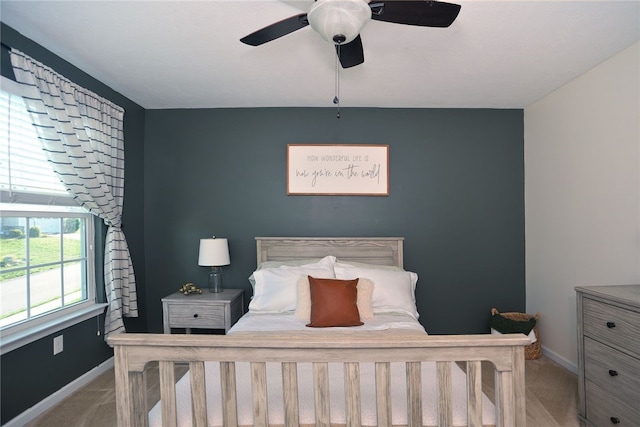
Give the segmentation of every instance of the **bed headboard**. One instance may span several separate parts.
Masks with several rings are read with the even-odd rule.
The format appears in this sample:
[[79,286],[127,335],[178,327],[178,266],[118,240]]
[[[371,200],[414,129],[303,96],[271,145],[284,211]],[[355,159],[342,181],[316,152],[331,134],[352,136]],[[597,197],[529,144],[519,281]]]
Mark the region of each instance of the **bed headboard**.
[[403,267],[403,237],[360,238],[352,237],[256,237],[257,257],[257,266],[266,261],[277,261],[316,258],[320,258],[330,255],[336,256],[339,260],[381,265],[386,265]]

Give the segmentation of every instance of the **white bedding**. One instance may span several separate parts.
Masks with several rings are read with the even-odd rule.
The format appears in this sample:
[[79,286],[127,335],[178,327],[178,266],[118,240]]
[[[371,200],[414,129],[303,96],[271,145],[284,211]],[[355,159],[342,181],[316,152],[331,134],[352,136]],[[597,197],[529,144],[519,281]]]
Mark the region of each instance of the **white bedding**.
[[[311,333],[328,330],[324,328],[306,328],[303,321],[290,314],[255,314],[247,313],[228,333],[238,333],[256,331],[307,331]],[[345,328],[330,328],[348,330],[354,333],[358,331],[379,331],[390,334],[411,332],[424,333],[424,329],[412,316],[397,314],[383,314],[366,321],[364,326]],[[362,426],[377,426],[375,408],[375,377],[373,364],[362,363],[360,369]],[[250,371],[248,362],[236,362],[238,414],[239,425],[253,425]],[[400,363],[391,363],[392,391],[392,419],[394,425],[407,425],[405,365]],[[282,381],[280,364],[268,363],[267,370],[269,420],[270,424],[283,425],[284,415],[282,397]],[[422,374],[423,420],[425,425],[437,425],[437,400],[435,363],[422,363]],[[219,365],[216,361],[205,363],[209,426],[222,426]],[[300,424],[314,424],[314,403],[311,363],[298,363]],[[344,382],[341,364],[330,364],[330,392],[331,423],[345,424]],[[466,376],[456,364],[452,364],[452,377],[454,426],[467,425]],[[178,426],[190,426],[192,422],[189,375],[187,374],[176,383]],[[483,424],[494,424],[494,406],[483,394]],[[162,426],[160,405],[156,404],[149,414],[149,426]]]
[[[250,312],[242,317],[230,330],[228,334],[240,332],[271,331],[295,331],[326,332],[328,328],[310,328],[305,326],[308,321],[302,320],[291,314],[254,314]],[[347,331],[355,333],[359,331],[376,331],[394,329],[412,330],[426,333],[422,325],[412,317],[408,315],[399,313],[391,313],[387,314],[376,314],[373,319],[366,319],[363,326],[341,327],[333,327],[329,330],[336,330]]]

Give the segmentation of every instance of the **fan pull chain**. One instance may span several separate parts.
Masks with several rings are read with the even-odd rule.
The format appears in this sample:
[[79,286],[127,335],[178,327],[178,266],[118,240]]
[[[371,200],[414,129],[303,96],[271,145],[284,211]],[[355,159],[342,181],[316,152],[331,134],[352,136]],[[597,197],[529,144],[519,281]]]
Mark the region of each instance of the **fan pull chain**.
[[337,107],[337,118],[340,118],[339,92],[340,88],[340,61],[339,63],[341,43],[337,43],[337,52],[335,64],[335,94],[333,102]]

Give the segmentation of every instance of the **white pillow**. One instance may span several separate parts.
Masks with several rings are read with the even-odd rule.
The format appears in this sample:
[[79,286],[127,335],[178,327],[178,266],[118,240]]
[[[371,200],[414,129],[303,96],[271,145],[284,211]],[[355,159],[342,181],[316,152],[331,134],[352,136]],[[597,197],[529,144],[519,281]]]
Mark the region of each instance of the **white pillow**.
[[[336,262],[336,258],[333,256],[327,256],[323,258],[303,259],[293,260],[271,261],[266,261],[261,263],[257,268],[257,270],[265,269],[270,268],[277,268],[282,266],[299,267],[305,267],[326,266],[330,264],[332,266]],[[253,272],[248,279],[253,289],[255,289],[256,282]]]
[[296,307],[297,283],[300,277],[309,275],[320,278],[335,278],[335,274],[333,268],[334,257],[327,257],[317,263],[303,266],[294,267],[292,266],[283,266],[276,268],[268,268],[257,270],[252,274],[255,280],[254,294],[249,304],[249,310],[254,312],[269,313],[280,313],[290,311],[294,311]]
[[334,269],[337,279],[344,279],[365,278],[371,280],[374,284],[372,303],[374,313],[396,312],[400,312],[408,314],[418,320],[418,314],[415,302],[415,288],[418,278],[417,273],[406,271],[399,271],[387,269],[378,269],[353,267],[342,265],[336,265]]
[[380,269],[385,270],[404,271],[404,269],[398,266],[388,265],[380,265],[364,263],[353,261],[342,261],[336,258],[334,265],[341,267],[353,267],[369,269]]
[[324,258],[317,258],[303,259],[293,260],[271,261],[266,261],[261,263],[257,269],[272,268],[277,268],[281,266],[291,266],[295,267],[312,265],[320,263],[329,259],[333,261],[335,260],[335,257],[326,257]]
[[[359,279],[357,286],[357,299],[356,303],[358,308],[360,319],[363,320],[372,319],[374,316],[372,304],[374,285],[372,281],[368,279]],[[308,276],[301,276],[297,284],[297,305],[294,313],[297,318],[309,322],[311,313],[311,303],[310,286]]]

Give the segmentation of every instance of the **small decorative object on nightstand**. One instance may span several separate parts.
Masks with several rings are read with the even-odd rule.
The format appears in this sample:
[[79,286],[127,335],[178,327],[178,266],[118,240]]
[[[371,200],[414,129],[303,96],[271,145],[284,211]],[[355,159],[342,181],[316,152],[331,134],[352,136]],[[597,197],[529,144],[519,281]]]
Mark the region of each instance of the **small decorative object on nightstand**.
[[210,293],[194,294],[187,296],[179,291],[162,299],[164,333],[170,334],[172,328],[184,328],[188,334],[193,329],[223,329],[226,333],[244,313],[243,290],[239,289],[226,289],[220,292]]
[[199,260],[198,264],[201,266],[211,266],[211,271],[209,275],[209,290],[214,293],[221,292],[223,288],[223,279],[221,266],[229,265],[230,261],[228,245],[228,242],[226,238],[216,238],[214,235],[212,238],[202,239],[200,241],[199,254]]
[[202,294],[202,290],[199,288],[194,284],[189,282],[189,283],[184,284],[179,290],[182,294],[187,295],[198,294]]

